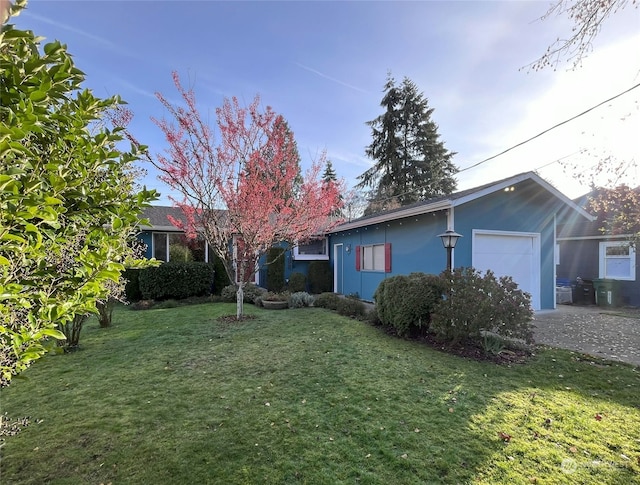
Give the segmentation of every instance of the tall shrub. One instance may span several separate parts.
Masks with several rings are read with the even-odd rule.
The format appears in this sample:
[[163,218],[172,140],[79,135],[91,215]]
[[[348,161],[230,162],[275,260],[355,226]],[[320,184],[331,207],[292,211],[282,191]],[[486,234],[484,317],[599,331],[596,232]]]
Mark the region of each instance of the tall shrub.
[[529,342],[533,341],[532,323],[533,313],[530,302],[530,294],[521,291],[511,277],[496,278],[493,272],[488,271],[483,275],[473,268],[459,268],[451,272],[444,272],[440,277],[446,285],[446,299],[440,301],[433,312],[431,328],[444,340],[455,343],[468,339],[483,343],[483,335],[487,332],[511,339],[520,339]]
[[[117,96],[101,99],[82,87],[86,76],[75,65],[64,44],[56,40],[41,47],[40,38],[30,31],[16,29],[14,25],[4,24],[4,15],[0,41],[0,329],[0,388],[10,384],[10,379],[46,353],[51,340],[66,338],[59,328],[71,323],[74,316],[96,311],[96,302],[108,296],[107,282],[118,282],[125,267],[145,264],[128,243],[130,237],[139,232],[139,216],[155,195],[153,191],[137,190],[135,165],[139,153],[134,146],[126,152],[122,147],[122,123],[110,130],[103,121],[124,102]],[[26,7],[26,0],[16,0],[10,8],[14,16]]]
[[313,294],[319,294],[332,291],[333,283],[333,275],[328,261],[312,261],[309,263],[308,274],[308,280],[310,292]]
[[285,262],[284,249],[280,247],[271,247],[267,253],[267,290],[274,292],[279,292],[283,291],[285,284]]
[[442,298],[444,288],[442,280],[439,276],[422,273],[412,273],[408,275],[401,275],[388,278],[382,281],[374,294],[378,317],[383,324],[392,328],[401,336],[405,337],[428,328],[431,320],[431,314],[437,304]]
[[289,279],[288,290],[293,293],[300,292],[306,292],[306,277],[303,273],[295,272],[290,275]]

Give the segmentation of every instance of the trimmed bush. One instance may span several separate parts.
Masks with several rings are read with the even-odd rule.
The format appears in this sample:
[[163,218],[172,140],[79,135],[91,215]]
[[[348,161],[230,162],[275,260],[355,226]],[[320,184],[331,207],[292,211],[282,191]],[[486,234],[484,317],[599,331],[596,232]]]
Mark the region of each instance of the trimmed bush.
[[143,299],[148,300],[183,299],[188,297],[205,295],[210,292],[213,275],[213,266],[207,263],[199,262],[167,262],[157,267],[147,268],[139,272],[139,287]]
[[326,308],[332,310],[337,310],[338,303],[341,299],[337,294],[333,293],[326,292],[322,293],[315,297],[314,307]]
[[123,272],[122,277],[126,282],[124,291],[127,302],[136,302],[142,300],[142,292],[140,291],[139,280],[139,275],[142,270],[138,269],[128,269]]
[[213,284],[212,293],[216,295],[221,295],[222,289],[231,284],[226,272],[224,264],[219,257],[215,256],[212,263],[214,268],[214,277]]
[[428,329],[431,321],[431,315],[437,303],[442,300],[442,296],[444,292],[444,282],[439,276],[422,273],[412,273],[408,275],[395,276],[383,280],[374,293],[378,318],[382,324],[391,328],[401,337],[412,336]]
[[285,286],[285,258],[284,254],[285,252],[284,248],[278,247],[271,247],[267,253],[267,290],[274,292],[282,292]]
[[[243,289],[243,303],[249,303],[256,304],[256,299],[263,296],[267,291],[267,290],[252,283],[246,283]],[[223,288],[221,292],[221,299],[226,302],[236,302],[237,296],[237,285],[228,285]]]
[[533,342],[532,320],[533,316],[529,294],[521,291],[511,277],[496,278],[492,271],[487,271],[484,276],[474,268],[460,268],[450,273],[446,272],[441,275],[442,280],[446,282],[448,289],[446,299],[438,303],[434,311],[431,327],[441,338],[451,343],[456,343],[469,338],[485,346],[485,351],[493,340],[484,338],[489,334],[509,339],[519,339],[529,343]]
[[341,315],[346,316],[362,319],[366,314],[366,308],[363,302],[359,300],[352,298],[339,298],[337,305],[336,311]]
[[289,278],[289,282],[288,287],[289,291],[293,293],[300,292],[306,292],[306,277],[303,273],[297,272],[293,272]]
[[289,296],[288,301],[289,308],[299,308],[312,306],[315,300],[313,296],[308,294],[307,292],[302,291],[293,293]]
[[310,292],[313,294],[320,294],[326,292],[331,292],[333,288],[333,275],[328,261],[310,261],[308,269],[308,279]]

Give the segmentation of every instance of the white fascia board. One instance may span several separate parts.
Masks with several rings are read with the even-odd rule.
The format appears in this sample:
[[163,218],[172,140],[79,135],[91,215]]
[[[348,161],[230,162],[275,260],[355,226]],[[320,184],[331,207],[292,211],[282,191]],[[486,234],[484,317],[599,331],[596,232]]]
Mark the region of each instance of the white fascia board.
[[445,200],[430,204],[422,205],[408,209],[396,211],[394,212],[371,217],[363,220],[358,220],[348,223],[346,223],[336,227],[329,232],[331,234],[373,225],[402,219],[415,216],[452,208],[452,204],[450,200]]
[[571,237],[571,236],[557,238],[557,241],[563,241],[586,240],[600,240],[604,241],[616,239],[629,240],[634,236],[630,234],[614,235],[604,234],[600,235],[582,236]]

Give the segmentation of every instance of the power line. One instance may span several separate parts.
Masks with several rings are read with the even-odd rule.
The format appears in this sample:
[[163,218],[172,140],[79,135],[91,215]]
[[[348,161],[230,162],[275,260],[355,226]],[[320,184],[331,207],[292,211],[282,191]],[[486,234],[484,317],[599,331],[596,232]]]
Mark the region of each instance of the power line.
[[624,91],[608,99],[603,101],[592,107],[576,115],[553,126],[519,143],[508,148],[497,154],[480,161],[468,167],[459,170],[458,173],[460,173],[475,168],[508,152],[533,140],[547,133],[552,130],[561,126],[582,116],[607,103],[639,87],[640,87],[640,82]]

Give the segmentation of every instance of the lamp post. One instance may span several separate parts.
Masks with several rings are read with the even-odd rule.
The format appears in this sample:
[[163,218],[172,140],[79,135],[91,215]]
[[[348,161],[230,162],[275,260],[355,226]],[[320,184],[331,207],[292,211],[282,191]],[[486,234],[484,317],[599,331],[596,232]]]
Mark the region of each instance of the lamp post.
[[441,238],[444,247],[447,251],[447,271],[452,271],[452,252],[456,245],[458,240],[458,239],[463,236],[450,229],[449,228],[445,233],[437,235]]

